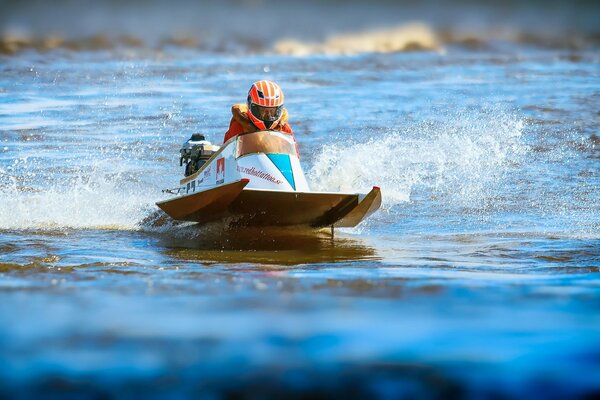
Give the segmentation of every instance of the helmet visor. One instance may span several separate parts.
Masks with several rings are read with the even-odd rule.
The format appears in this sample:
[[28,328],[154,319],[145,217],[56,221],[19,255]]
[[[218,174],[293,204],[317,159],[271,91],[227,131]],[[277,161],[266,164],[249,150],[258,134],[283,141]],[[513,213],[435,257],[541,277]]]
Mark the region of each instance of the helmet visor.
[[277,120],[281,117],[283,109],[283,105],[275,107],[266,107],[258,105],[254,103],[251,103],[251,113],[257,118],[263,121],[268,122],[272,122]]

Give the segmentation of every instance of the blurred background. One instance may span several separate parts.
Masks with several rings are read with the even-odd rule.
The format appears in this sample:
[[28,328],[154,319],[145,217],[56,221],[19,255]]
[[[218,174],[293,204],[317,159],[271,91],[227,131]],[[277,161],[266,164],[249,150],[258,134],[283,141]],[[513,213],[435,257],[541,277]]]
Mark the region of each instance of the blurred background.
[[393,1],[379,0],[368,2],[354,0],[294,1],[244,0],[204,1],[176,0],[168,2],[153,0],[98,1],[86,0],[23,1],[3,0],[1,4],[0,27],[2,38],[0,52],[13,53],[31,48],[42,50],[61,48],[73,50],[140,49],[160,50],[174,46],[221,53],[240,54],[271,52],[289,54],[324,53],[331,54],[367,51],[390,52],[425,49],[441,50],[445,45],[454,44],[471,48],[485,48],[499,46],[504,42],[527,44],[543,47],[582,48],[598,44],[598,2],[585,0],[563,1],[473,1],[468,0],[448,1]]

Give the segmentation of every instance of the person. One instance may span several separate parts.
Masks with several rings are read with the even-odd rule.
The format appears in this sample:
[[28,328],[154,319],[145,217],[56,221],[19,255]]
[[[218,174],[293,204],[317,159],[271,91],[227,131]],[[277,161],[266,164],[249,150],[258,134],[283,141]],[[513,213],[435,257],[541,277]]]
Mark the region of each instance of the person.
[[265,130],[275,130],[288,133],[293,136],[293,132],[291,127],[288,122],[288,115],[287,111],[284,107],[284,95],[282,90],[276,83],[266,80],[254,82],[249,91],[246,104],[236,104],[232,106],[232,117],[228,131],[225,133],[223,141],[224,143],[236,136],[243,133],[248,133]]

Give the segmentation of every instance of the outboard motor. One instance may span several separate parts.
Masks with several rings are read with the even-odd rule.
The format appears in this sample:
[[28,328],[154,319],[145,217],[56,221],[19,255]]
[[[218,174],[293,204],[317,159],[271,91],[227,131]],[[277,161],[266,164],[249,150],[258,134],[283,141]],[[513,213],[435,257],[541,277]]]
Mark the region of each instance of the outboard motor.
[[205,162],[219,149],[219,146],[212,145],[209,141],[206,140],[204,135],[199,133],[195,133],[183,144],[180,150],[180,166],[186,165],[185,170],[185,177],[193,174],[200,169]]

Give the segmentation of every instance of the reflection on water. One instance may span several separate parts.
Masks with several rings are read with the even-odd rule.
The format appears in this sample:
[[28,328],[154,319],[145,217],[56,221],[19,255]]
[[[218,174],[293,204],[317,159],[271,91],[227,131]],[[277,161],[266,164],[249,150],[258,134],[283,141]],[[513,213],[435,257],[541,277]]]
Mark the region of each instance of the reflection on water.
[[176,233],[165,233],[160,236],[159,244],[166,248],[165,255],[178,259],[206,263],[248,263],[289,265],[351,261],[378,260],[375,250],[361,242],[358,238],[354,239],[338,234],[333,238],[329,230],[318,231],[300,228],[286,229],[272,227],[259,228],[225,229],[219,225],[204,227],[194,226],[180,227]]

